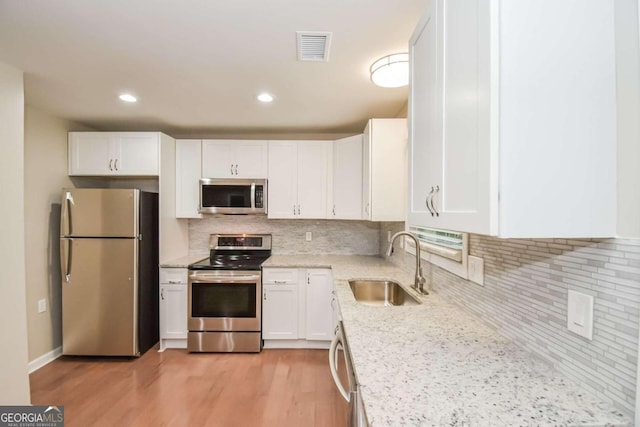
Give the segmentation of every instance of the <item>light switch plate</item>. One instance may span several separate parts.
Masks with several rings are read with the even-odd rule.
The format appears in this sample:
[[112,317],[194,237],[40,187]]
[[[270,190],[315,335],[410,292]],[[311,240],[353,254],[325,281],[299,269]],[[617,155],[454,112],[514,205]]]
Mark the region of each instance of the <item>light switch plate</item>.
[[568,291],[567,314],[567,326],[569,330],[592,341],[593,329],[593,310],[594,300],[593,296],[570,290]]
[[41,313],[46,312],[46,299],[42,299],[38,300],[38,313]]
[[469,280],[482,286],[484,286],[484,261],[482,258],[474,256],[468,256],[468,278]]

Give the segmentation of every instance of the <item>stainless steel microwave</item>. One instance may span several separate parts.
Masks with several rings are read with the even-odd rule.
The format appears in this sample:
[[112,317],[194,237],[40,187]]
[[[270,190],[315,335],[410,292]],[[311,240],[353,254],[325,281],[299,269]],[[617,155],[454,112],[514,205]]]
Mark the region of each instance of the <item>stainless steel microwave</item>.
[[218,179],[204,178],[200,180],[200,201],[199,212],[211,214],[267,214],[267,179]]

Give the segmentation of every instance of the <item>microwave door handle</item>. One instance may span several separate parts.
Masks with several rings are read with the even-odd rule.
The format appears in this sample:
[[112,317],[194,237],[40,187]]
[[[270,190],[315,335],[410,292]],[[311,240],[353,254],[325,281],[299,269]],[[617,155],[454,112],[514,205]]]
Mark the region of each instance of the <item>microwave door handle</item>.
[[251,209],[255,209],[255,200],[256,190],[256,186],[255,182],[252,182],[251,185]]

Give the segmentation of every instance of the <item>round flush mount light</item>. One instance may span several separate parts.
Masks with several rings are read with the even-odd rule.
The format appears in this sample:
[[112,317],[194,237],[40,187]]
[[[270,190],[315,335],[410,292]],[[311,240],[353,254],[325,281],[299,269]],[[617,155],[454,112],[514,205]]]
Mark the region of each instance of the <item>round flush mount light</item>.
[[131,94],[127,93],[126,93],[119,95],[119,99],[125,102],[132,103],[133,103],[137,102],[137,98]]
[[269,103],[273,101],[274,97],[268,93],[264,92],[266,93],[259,93],[261,94],[257,95],[257,99],[261,102],[265,103]]
[[385,56],[374,62],[370,67],[371,81],[378,86],[390,88],[395,88],[408,85],[409,73],[408,53],[398,53]]

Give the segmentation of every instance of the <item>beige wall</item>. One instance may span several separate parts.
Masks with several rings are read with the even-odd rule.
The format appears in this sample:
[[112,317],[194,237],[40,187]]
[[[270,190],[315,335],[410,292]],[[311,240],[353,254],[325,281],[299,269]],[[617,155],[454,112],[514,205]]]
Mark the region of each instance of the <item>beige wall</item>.
[[23,75],[21,71],[0,63],[0,183],[0,198],[2,205],[0,212],[0,258],[2,262],[2,283],[0,287],[0,352],[1,356],[0,371],[0,405],[30,404],[30,390],[27,371],[28,356],[27,343],[27,326],[25,304],[24,187],[24,165],[23,158],[24,136],[24,104]]
[[[87,130],[76,124],[63,120],[31,107],[27,106],[25,110],[25,145],[24,155],[25,173],[25,248],[29,261],[26,277],[26,299],[27,309],[29,360],[31,361],[52,351],[61,345],[61,282],[59,266],[59,236],[60,196],[62,187],[74,187],[67,175],[67,131],[72,130]],[[46,311],[38,314],[38,301],[42,299],[46,300]]]
[[396,116],[396,118],[407,118],[408,116],[408,102],[404,104],[404,106],[399,111]]

